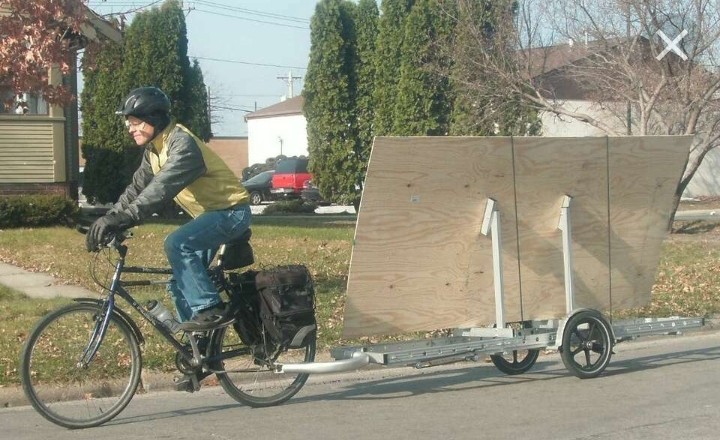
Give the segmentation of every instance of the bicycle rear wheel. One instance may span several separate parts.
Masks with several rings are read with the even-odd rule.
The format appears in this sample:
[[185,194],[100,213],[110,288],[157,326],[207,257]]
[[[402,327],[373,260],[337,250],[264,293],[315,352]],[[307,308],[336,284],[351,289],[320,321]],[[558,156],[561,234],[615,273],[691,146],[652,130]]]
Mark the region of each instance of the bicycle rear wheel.
[[296,394],[307,381],[309,374],[279,374],[274,372],[273,366],[277,363],[288,363],[311,362],[315,359],[316,343],[314,336],[306,347],[298,349],[290,349],[283,351],[276,357],[265,355],[265,351],[261,346],[249,347],[244,345],[232,327],[226,327],[216,331],[214,335],[212,352],[212,356],[220,356],[224,354],[231,357],[213,363],[213,367],[222,386],[226,393],[236,400],[252,407],[265,407],[277,405],[286,401]]
[[[141,355],[137,340],[130,327],[116,316],[112,316],[102,341],[96,330],[98,322],[104,316],[100,305],[82,303],[65,306],[42,318],[31,332],[23,348],[21,360],[21,375],[24,391],[34,408],[44,417],[55,424],[72,429],[98,426],[110,420],[125,408],[132,398],[140,381]],[[83,362],[87,348],[100,342],[95,355],[89,363]]]

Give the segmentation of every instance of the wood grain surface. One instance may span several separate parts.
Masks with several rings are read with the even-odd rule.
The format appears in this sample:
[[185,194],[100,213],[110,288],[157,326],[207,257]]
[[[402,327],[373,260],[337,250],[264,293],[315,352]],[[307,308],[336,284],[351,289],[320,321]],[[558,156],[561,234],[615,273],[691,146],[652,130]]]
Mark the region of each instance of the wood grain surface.
[[687,137],[572,138],[446,137],[377,137],[369,164],[355,235],[344,316],[344,337],[352,337],[493,324],[495,317],[492,241],[480,231],[488,198],[496,200],[501,223],[505,321],[555,318],[565,316],[565,302],[562,236],[558,226],[563,196],[571,196],[572,247],[576,306],[608,311],[613,307],[631,307],[647,303],[671,206],[672,193],[680,177],[691,139]]
[[651,291],[655,278],[663,241],[667,234],[667,228],[671,213],[673,195],[681,177],[692,137],[650,136],[643,137],[609,138],[610,207],[611,243],[611,285],[613,309],[623,309],[646,305],[650,300]]

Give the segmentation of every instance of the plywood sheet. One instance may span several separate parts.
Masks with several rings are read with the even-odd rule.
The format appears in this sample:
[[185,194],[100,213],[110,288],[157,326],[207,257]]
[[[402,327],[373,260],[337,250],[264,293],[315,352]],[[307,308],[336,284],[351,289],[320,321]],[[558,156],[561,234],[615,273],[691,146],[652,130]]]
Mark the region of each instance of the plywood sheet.
[[603,310],[610,305],[609,285],[607,150],[607,139],[595,137],[575,138],[526,138],[513,138],[514,144],[521,286],[524,316],[534,319],[546,319],[564,316],[566,311],[562,239],[562,233],[558,228],[562,201],[565,195],[571,196],[570,214],[572,231],[575,305]]
[[344,335],[350,337],[371,334],[387,334],[494,322],[493,274],[491,240],[480,233],[487,197],[495,198],[502,210],[501,220],[505,253],[506,313],[513,319],[520,319],[519,281],[516,252],[512,152],[509,138],[376,138],[370,161],[356,231],[345,310]]
[[572,197],[571,214],[575,305],[604,311],[642,305],[648,301],[671,208],[672,195],[682,172],[692,137],[573,138],[427,137],[422,138],[377,138],[371,157],[358,219],[348,284],[348,295],[345,308],[344,337],[349,337],[492,324],[495,320],[492,241],[480,231],[488,197],[496,200],[500,212],[506,320],[558,318],[566,314],[561,230],[557,229],[564,195]]
[[613,309],[619,309],[643,306],[650,301],[651,289],[655,278],[663,240],[666,235],[672,204],[673,194],[682,175],[692,138],[688,136],[647,136],[647,137],[609,138],[609,150],[611,250],[611,284]]

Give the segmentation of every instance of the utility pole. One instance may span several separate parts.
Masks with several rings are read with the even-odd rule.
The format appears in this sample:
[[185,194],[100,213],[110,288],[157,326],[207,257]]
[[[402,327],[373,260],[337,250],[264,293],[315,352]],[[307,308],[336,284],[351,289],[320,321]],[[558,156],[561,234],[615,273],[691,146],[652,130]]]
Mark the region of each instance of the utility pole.
[[209,86],[206,86],[207,100],[207,110],[208,120],[211,124],[212,122],[212,108],[211,99],[212,99],[211,95],[211,91]]
[[288,83],[288,99],[294,97],[294,93],[293,86],[295,80],[299,80],[303,77],[297,76],[293,76],[292,74],[292,70],[290,70],[287,76],[278,76],[277,79],[281,79]]

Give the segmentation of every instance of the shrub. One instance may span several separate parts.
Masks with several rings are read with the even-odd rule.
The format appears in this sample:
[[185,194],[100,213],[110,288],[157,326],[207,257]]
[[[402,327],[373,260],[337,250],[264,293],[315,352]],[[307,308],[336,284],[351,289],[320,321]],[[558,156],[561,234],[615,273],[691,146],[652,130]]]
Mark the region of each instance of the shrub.
[[0,197],[0,228],[31,227],[42,226],[63,225],[72,224],[80,212],[76,202],[64,196],[54,195],[26,195],[24,196],[6,196]]
[[306,202],[300,199],[295,199],[297,200],[280,201],[267,206],[263,212],[263,215],[269,214],[273,214],[312,213],[318,208],[316,204]]

